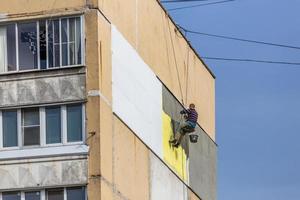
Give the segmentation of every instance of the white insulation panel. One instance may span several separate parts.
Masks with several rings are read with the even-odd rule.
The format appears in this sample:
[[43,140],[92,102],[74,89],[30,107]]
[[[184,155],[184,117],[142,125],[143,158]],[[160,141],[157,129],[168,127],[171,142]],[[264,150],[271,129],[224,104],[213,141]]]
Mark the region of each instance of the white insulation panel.
[[136,51],[126,40],[118,30],[112,25],[112,78],[113,110],[149,147],[158,155],[162,157],[162,97],[162,86],[161,84],[149,67],[143,60]]
[[173,174],[170,169],[166,167],[155,155],[151,154],[150,153],[151,172],[150,177],[151,177],[150,186],[151,190],[150,192],[151,200],[156,200],[160,199],[165,200],[186,200],[188,199],[187,195],[187,187],[180,181],[178,177]]

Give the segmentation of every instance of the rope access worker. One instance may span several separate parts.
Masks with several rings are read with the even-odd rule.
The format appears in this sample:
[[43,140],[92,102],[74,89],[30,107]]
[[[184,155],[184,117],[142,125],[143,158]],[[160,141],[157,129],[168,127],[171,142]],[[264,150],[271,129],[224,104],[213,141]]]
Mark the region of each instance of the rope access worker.
[[197,124],[198,114],[195,108],[195,104],[191,103],[188,109],[185,109],[180,112],[180,114],[184,115],[185,121],[180,123],[179,130],[180,131],[175,133],[175,138],[169,142],[175,147],[178,147],[181,143],[181,141],[184,135],[188,133],[194,132],[195,128]]

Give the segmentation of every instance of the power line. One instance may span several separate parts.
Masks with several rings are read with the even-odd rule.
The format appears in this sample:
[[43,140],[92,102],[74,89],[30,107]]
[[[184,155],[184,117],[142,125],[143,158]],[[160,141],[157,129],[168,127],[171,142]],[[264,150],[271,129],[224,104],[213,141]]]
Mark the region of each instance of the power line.
[[169,0],[167,1],[163,0],[159,2],[162,3],[178,3],[193,2],[208,1],[212,1],[210,0]]
[[189,33],[200,35],[202,35],[206,36],[219,38],[232,40],[245,42],[252,43],[260,44],[265,45],[280,47],[285,48],[295,49],[300,50],[300,47],[298,46],[285,45],[285,44],[272,43],[263,41],[253,40],[240,38],[228,36],[213,34],[202,32],[195,31],[189,30],[178,25],[177,25],[178,27],[184,31],[184,32]]
[[201,56],[202,59],[212,60],[225,61],[243,62],[251,62],[260,63],[275,64],[292,65],[298,65],[296,66],[300,65],[300,62],[290,62],[280,61],[264,60],[249,59],[239,58],[229,58],[217,57],[213,57]]
[[172,11],[184,9],[199,7],[204,6],[218,4],[229,2],[236,1],[234,0],[224,0],[226,1],[221,1],[209,3],[201,4],[190,6],[180,7],[169,9],[168,10],[168,11]]

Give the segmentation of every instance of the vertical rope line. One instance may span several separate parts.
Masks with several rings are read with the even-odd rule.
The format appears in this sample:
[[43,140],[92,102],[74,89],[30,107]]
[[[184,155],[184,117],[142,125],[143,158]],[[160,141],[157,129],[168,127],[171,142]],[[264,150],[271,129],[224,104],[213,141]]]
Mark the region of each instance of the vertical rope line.
[[170,28],[170,22],[168,22],[169,24],[169,33],[171,41],[173,53],[175,64],[177,75],[177,77],[180,89],[181,96],[181,100],[183,104],[184,105],[185,105],[183,99],[183,94],[182,87],[181,83],[180,78],[178,67],[178,63],[177,62],[175,49],[173,40]]
[[188,93],[189,79],[189,46],[187,46],[187,61],[186,72],[187,70],[186,79],[186,94],[185,95],[186,99],[185,100],[187,104],[188,100]]

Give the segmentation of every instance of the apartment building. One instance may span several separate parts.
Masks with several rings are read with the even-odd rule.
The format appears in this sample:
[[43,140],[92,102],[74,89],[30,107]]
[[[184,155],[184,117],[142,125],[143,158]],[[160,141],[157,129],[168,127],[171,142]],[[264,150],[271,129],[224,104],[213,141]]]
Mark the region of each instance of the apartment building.
[[[216,200],[216,154],[215,131],[215,77],[209,69],[192,48],[158,1],[154,0],[44,0],[11,0],[0,2],[0,200],[107,200],[112,199],[129,200],[190,200]],[[195,132],[199,138],[197,143],[192,143],[186,135],[177,149],[169,143],[182,119],[180,111],[191,102],[195,103],[200,117]]]

